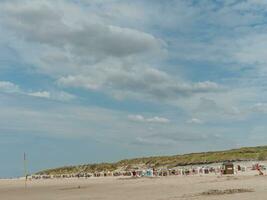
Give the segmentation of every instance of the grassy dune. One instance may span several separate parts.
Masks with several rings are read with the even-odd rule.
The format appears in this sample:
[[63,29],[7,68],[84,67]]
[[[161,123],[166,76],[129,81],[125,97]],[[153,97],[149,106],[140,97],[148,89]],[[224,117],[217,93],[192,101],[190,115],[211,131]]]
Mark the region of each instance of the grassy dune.
[[247,147],[238,149],[234,149],[225,151],[205,152],[180,155],[166,156],[159,156],[129,159],[122,160],[118,162],[114,163],[109,163],[89,164],[74,166],[68,166],[52,169],[45,170],[37,173],[38,174],[59,174],[78,173],[82,172],[113,171],[117,169],[129,169],[133,168],[137,165],[143,165],[149,167],[162,167],[160,166],[168,167],[183,166],[187,165],[206,164],[219,162],[230,161],[237,161],[260,160],[267,160],[267,146],[260,146],[258,147]]

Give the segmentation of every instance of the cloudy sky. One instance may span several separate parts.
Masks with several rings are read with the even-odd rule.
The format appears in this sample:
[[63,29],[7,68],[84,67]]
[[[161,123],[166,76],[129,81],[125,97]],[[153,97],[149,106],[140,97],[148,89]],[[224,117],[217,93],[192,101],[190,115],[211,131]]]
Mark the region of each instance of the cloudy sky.
[[0,176],[20,176],[23,172],[23,152],[27,152],[29,169],[33,171],[58,166],[116,160],[140,156],[178,154],[189,152],[215,150],[267,144],[266,126],[267,114],[267,16],[267,2],[260,0],[205,0],[201,1],[189,0],[152,1],[104,0],[0,0]]

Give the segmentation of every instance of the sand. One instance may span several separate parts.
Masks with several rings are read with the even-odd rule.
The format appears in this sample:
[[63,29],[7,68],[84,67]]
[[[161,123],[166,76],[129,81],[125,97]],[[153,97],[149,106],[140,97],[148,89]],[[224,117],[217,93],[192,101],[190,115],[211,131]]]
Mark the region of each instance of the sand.
[[24,180],[0,180],[0,199],[7,200],[151,200],[174,200],[178,199],[185,200],[210,200],[214,199],[223,200],[260,200],[267,199],[267,176],[247,175],[222,176],[208,175],[206,176],[176,176],[148,178],[125,178],[107,177],[99,178],[77,179],[62,179],[40,180],[35,180],[29,181],[27,189],[24,189]]

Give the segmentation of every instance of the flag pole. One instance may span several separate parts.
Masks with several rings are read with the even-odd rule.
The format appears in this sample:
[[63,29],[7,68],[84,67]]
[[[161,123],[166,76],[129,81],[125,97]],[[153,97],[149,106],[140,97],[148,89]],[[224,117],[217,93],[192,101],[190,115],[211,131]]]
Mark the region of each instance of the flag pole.
[[23,157],[24,163],[24,169],[25,183],[25,190],[27,187],[27,167],[26,158],[26,154],[24,151],[24,159]]

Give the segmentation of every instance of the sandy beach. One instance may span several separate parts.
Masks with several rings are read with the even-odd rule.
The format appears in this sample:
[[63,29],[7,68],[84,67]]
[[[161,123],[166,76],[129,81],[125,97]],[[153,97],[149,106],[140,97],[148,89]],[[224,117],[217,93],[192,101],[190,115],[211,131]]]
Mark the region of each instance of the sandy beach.
[[194,199],[209,200],[213,199],[236,200],[248,200],[255,199],[262,200],[266,198],[267,194],[267,176],[259,176],[255,175],[213,176],[176,176],[164,177],[142,178],[117,178],[113,177],[103,178],[72,179],[33,180],[28,182],[27,189],[25,189],[23,180],[0,180],[0,199],[11,200],[97,200],[126,200],[124,199],[133,200],[167,200],[184,199],[189,200]]

